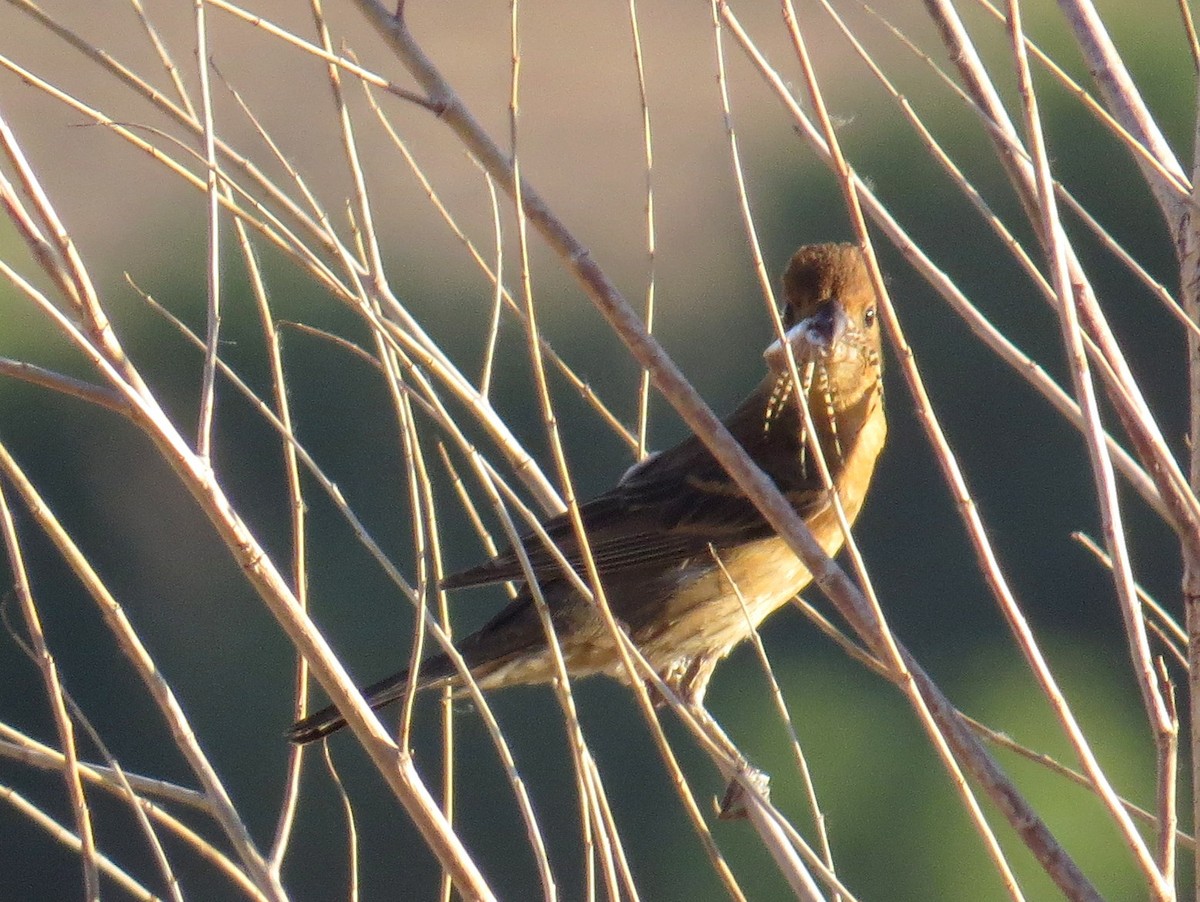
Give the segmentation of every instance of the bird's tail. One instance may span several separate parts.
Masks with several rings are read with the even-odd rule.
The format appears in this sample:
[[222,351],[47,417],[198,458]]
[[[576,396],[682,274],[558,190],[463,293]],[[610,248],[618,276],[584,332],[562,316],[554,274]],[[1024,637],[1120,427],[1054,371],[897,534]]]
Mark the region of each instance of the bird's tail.
[[[286,733],[288,739],[295,744],[306,744],[323,738],[345,726],[347,722],[337,707],[330,705],[296,722]],[[362,692],[369,706],[374,710],[388,705],[402,698],[407,690],[410,670],[406,669],[365,688]],[[419,675],[418,691],[443,682],[454,673],[453,664],[439,656],[423,663]]]
[[[540,654],[545,648],[545,638],[536,610],[526,594],[513,601],[483,627],[458,643],[459,651],[475,679],[488,688],[519,682],[536,682],[548,680],[553,673],[548,657]],[[345,726],[346,721],[336,706],[329,706],[296,722],[286,734],[293,743],[302,744],[323,738]],[[462,686],[456,667],[445,654],[437,654],[421,662],[416,689],[421,690],[447,685]],[[402,698],[407,690],[410,672],[406,669],[364,689],[363,694],[371,709],[378,709]],[[519,676],[512,675],[511,666],[527,659],[534,665]],[[566,584],[561,582],[555,591],[567,592]]]

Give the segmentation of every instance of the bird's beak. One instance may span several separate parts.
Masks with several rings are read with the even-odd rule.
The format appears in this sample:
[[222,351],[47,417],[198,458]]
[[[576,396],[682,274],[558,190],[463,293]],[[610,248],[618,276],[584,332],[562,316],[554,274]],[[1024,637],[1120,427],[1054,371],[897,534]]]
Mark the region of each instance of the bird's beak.
[[[828,356],[845,334],[849,326],[849,319],[840,301],[832,299],[821,305],[815,313],[792,326],[785,335],[788,344],[792,347],[793,355],[798,361]],[[782,372],[787,369],[786,354],[778,338],[764,352],[764,357],[773,371]]]

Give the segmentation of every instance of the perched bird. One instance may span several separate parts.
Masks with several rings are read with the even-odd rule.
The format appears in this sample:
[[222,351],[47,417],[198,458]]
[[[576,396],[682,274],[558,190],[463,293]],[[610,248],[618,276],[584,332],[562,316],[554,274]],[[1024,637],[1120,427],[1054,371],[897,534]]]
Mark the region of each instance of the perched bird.
[[[687,702],[700,706],[715,665],[769,615],[810,583],[810,573],[694,434],[675,446],[634,466],[615,487],[581,506],[582,519],[612,613],[668,685]],[[856,519],[886,436],[876,298],[859,248],[848,243],[803,246],[792,257],[783,276],[783,321],[821,449],[848,520]],[[777,340],[765,351],[768,375],[725,422],[729,430],[800,514],[827,553],[836,554],[844,538],[808,440],[783,347]],[[527,587],[486,625],[456,644],[482,689],[551,681],[556,675],[542,624]],[[595,606],[576,591],[538,539],[522,541],[548,605],[567,668],[574,678],[599,673],[628,679],[610,633]],[[447,589],[526,579],[511,547],[489,562],[442,580]],[[287,735],[298,744],[324,737],[346,723],[332,705],[296,723]],[[581,553],[569,519],[564,514],[548,520],[543,527],[573,567],[583,573]],[[461,684],[461,678],[447,657],[439,652],[419,667],[418,688]],[[403,697],[409,679],[406,670],[363,690],[374,709]]]

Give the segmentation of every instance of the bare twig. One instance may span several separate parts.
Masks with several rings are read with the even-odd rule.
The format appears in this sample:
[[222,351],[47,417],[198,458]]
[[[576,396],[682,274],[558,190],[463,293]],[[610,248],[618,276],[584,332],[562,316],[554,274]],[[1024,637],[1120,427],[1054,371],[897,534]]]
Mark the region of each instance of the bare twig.
[[0,358],[0,374],[43,387],[125,416],[129,416],[131,408],[118,393],[104,387],[49,370],[31,363],[4,358]]
[[[1076,309],[1076,292],[1083,293],[1078,283],[1072,282],[1068,262],[1067,240],[1059,220],[1037,100],[1030,77],[1019,6],[1016,0],[1009,0],[1008,20],[1025,118],[1025,127],[1035,171],[1040,232],[1050,263],[1059,304],[1060,322],[1077,397],[1088,423],[1088,448],[1107,544],[1114,561],[1114,577],[1138,683],[1161,756],[1167,755],[1172,744],[1172,723],[1155,678],[1140,607],[1136,602],[1132,573],[1111,462],[1102,438],[1099,408],[1085,352]],[[1153,860],[1135,825],[1125,812],[1080,733],[1071,728],[1071,740],[1129,846],[1155,895],[1173,899],[1173,889]],[[1159,778],[1161,782],[1166,775],[1160,759]],[[1174,793],[1173,783],[1166,791]]]
[[207,3],[197,1],[194,5],[197,52],[197,66],[201,104],[203,151],[206,176],[207,238],[207,337],[201,385],[196,444],[197,455],[206,462],[210,460],[215,400],[216,361],[220,332],[221,308],[221,241],[220,198],[223,191],[219,180],[212,99],[209,77],[209,59]]
[[[657,256],[656,249],[656,226],[654,202],[654,168],[651,120],[641,37],[636,0],[629,0],[629,17],[642,117],[642,133],[645,161],[645,195],[647,270],[647,282],[644,321],[648,333],[652,333],[654,328],[656,273]],[[637,451],[639,459],[646,457],[651,379],[649,371],[643,369],[638,395]]]
[[67,710],[56,661],[48,647],[26,568],[21,545],[3,484],[0,482],[0,528],[12,573],[30,647],[30,655],[40,669],[47,698],[63,753],[62,775],[76,825],[85,896],[90,902],[99,902],[100,892],[97,853],[89,803],[83,790],[74,727]]
[[[79,837],[60,824],[35,804],[11,787],[0,785],[0,799],[11,806],[31,823],[40,828],[61,844],[77,854],[82,854],[82,843]],[[105,855],[97,852],[96,863],[98,869],[115,882],[133,898],[147,902],[157,902],[158,897]]]

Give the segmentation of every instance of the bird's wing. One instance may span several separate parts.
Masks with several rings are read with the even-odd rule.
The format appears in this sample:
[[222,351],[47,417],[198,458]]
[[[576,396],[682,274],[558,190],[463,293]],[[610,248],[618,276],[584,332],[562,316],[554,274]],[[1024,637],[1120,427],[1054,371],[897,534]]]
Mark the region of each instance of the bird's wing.
[[[656,564],[666,566],[706,552],[709,545],[723,549],[770,535],[771,527],[698,439],[693,435],[675,447],[636,466],[617,486],[583,505],[580,511],[595,564],[602,575],[623,569]],[[798,437],[789,430],[779,430],[777,437],[754,448],[752,454],[801,515],[807,517],[827,503],[826,492],[800,465]],[[489,562],[442,580],[445,588],[457,588],[526,577],[511,547]],[[583,571],[582,555],[568,516],[559,515],[543,524],[547,534],[578,573]],[[561,566],[537,537],[525,536],[522,543],[538,579],[562,577]],[[739,422],[734,416],[729,425],[734,428]]]

